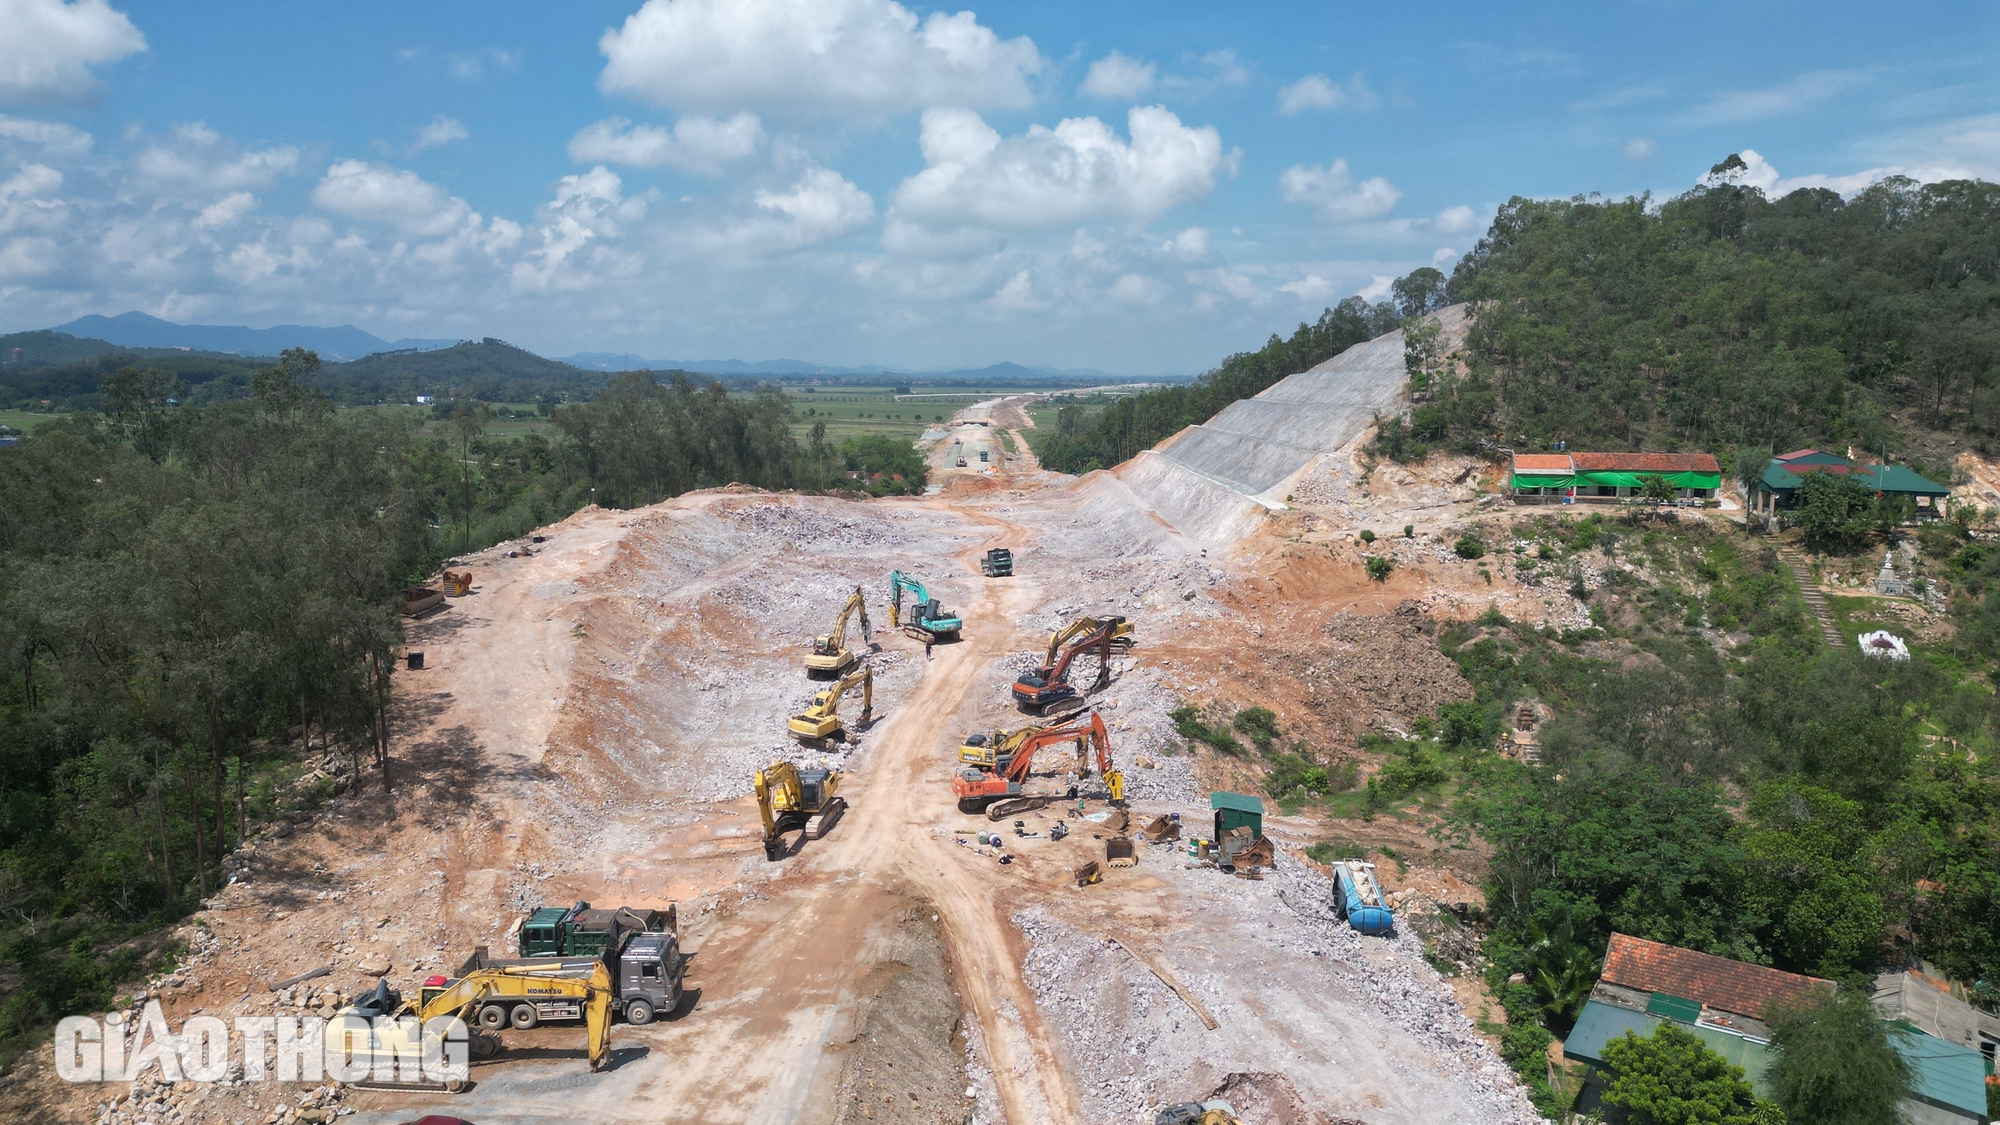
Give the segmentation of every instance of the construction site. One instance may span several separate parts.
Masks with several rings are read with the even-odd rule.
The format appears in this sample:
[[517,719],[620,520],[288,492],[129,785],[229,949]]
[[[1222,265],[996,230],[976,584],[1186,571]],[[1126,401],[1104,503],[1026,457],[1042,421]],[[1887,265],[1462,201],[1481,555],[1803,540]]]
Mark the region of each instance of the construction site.
[[[314,778],[332,796],[295,812],[230,858],[233,879],[184,930],[185,964],[130,1001],[162,1000],[168,1017],[327,1014],[400,995],[421,1011],[462,1011],[477,1033],[469,1082],[456,1092],[232,1082],[71,1087],[30,1079],[5,1092],[62,1121],[404,1122],[431,1112],[487,1124],[558,1121],[1116,1123],[1512,1123],[1539,1119],[1495,1045],[1476,973],[1442,977],[1426,957],[1424,917],[1479,906],[1480,856],[1392,819],[1368,827],[1408,865],[1316,864],[1303,853],[1329,829],[1323,815],[1285,815],[1246,762],[1189,744],[1171,714],[1181,706],[1264,707],[1328,758],[1369,770],[1361,736],[1411,725],[1469,690],[1435,632],[1498,607],[1512,619],[1569,628],[1587,613],[1568,589],[1454,555],[1452,541],[1497,512],[1493,465],[1440,455],[1415,468],[1373,463],[1363,450],[1375,418],[1398,410],[1406,369],[1397,332],[1292,377],[1113,469],[1073,478],[1040,469],[1017,401],[984,401],[928,434],[929,495],[871,500],[713,488],[635,511],[591,508],[531,536],[454,560],[462,585],[409,625],[410,667],[397,673],[392,788],[356,787],[333,755]],[[546,996],[507,990],[521,975],[565,983]],[[1449,338],[1465,330],[1455,307],[1439,315]]]

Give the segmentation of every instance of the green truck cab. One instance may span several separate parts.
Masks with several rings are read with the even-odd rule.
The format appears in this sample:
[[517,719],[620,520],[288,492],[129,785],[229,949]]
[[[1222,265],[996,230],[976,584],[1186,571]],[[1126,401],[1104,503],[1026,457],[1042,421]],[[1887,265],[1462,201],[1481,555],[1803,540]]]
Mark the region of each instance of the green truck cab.
[[517,953],[522,957],[599,957],[616,944],[621,934],[640,932],[675,932],[678,910],[671,905],[666,910],[626,907],[593,909],[588,901],[580,901],[570,907],[542,907],[534,910],[521,922]]
[[988,577],[1005,577],[1013,575],[1013,558],[1010,548],[991,548],[981,559],[982,573]]

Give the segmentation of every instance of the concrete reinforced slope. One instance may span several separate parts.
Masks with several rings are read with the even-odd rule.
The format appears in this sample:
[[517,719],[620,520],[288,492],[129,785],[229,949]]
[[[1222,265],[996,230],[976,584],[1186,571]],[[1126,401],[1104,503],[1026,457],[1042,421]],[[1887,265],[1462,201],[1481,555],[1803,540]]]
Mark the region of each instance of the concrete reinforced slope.
[[[1282,509],[1285,489],[1325,455],[1344,448],[1363,434],[1376,418],[1405,408],[1403,334],[1400,329],[1351,348],[1309,370],[1283,379],[1257,396],[1235,402],[1206,422],[1194,425],[1112,470],[1145,504],[1184,535],[1206,547],[1223,547],[1249,531],[1260,511]],[[1453,305],[1437,313],[1448,348],[1463,339],[1466,325],[1465,305]]]

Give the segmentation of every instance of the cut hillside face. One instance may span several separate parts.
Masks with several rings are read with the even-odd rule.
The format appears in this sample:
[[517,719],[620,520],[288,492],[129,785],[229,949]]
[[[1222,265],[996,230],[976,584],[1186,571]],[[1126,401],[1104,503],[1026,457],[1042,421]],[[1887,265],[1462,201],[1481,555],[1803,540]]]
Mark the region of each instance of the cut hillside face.
[[[1184,535],[1213,550],[1247,534],[1258,511],[1283,509],[1288,486],[1303,476],[1323,457],[1346,449],[1366,434],[1376,417],[1397,412],[1406,405],[1403,331],[1398,330],[1351,348],[1309,370],[1283,379],[1258,395],[1232,404],[1207,422],[1190,427],[1112,471],[1146,505]],[[1463,341],[1467,325],[1465,305],[1453,305],[1433,315],[1442,328],[1441,348],[1448,353]]]

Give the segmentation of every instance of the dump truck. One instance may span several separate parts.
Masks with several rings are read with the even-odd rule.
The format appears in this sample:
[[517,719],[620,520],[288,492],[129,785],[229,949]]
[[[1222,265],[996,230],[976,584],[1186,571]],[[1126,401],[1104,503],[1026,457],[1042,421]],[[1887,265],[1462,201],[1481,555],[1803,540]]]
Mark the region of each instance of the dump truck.
[[1008,577],[1013,575],[1013,557],[1010,549],[1002,547],[988,550],[981,560],[982,574],[987,577]]
[[[594,955],[586,953],[505,959],[492,957],[484,946],[476,950],[462,963],[455,977],[464,978],[486,971],[577,980],[604,977],[610,1012],[637,1026],[649,1023],[660,1013],[671,1012],[680,1002],[687,961],[673,933],[612,928],[610,943]],[[502,990],[481,997],[467,1015],[468,1023],[489,1032],[509,1027],[525,1031],[544,1022],[586,1019],[583,998],[574,993],[509,992]],[[431,978],[424,990],[449,987],[453,978]]]
[[676,932],[678,908],[670,904],[666,909],[621,907],[593,909],[588,901],[579,901],[569,908],[540,906],[524,917],[518,925],[518,955],[523,957],[574,956],[598,956],[611,946],[620,932]]

